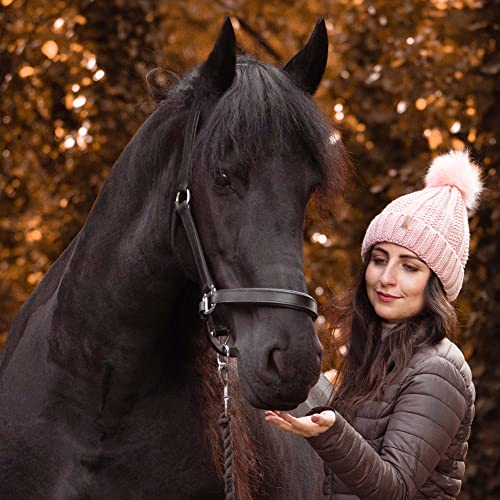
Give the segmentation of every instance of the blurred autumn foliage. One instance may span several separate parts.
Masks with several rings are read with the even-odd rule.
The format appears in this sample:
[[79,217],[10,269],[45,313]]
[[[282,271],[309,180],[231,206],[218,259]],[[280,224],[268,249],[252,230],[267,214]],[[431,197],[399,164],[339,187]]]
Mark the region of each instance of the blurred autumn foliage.
[[[306,275],[311,290],[323,305],[331,294],[346,289],[358,267],[360,243],[369,220],[393,198],[422,186],[421,179],[432,156],[450,149],[467,147],[483,168],[486,188],[480,207],[471,219],[472,241],[464,291],[457,302],[462,326],[457,341],[470,363],[477,389],[477,413],[471,438],[466,478],[460,499],[500,498],[500,451],[499,406],[500,376],[499,321],[500,259],[498,242],[500,223],[498,152],[498,111],[495,106],[500,60],[496,47],[499,24],[493,0],[413,0],[399,3],[387,0],[206,1],[110,0],[105,2],[42,0],[0,0],[0,290],[0,348],[14,315],[52,263],[79,230],[115,159],[152,108],[144,82],[147,71],[160,65],[180,74],[206,58],[225,15],[231,15],[241,49],[269,62],[284,63],[305,43],[318,17],[325,17],[330,39],[329,67],[315,98],[326,115],[337,125],[357,169],[351,190],[338,202],[333,219],[327,224],[311,214],[305,241]],[[328,343],[327,320],[321,315],[318,321],[325,347]],[[326,355],[325,370],[336,360]]]

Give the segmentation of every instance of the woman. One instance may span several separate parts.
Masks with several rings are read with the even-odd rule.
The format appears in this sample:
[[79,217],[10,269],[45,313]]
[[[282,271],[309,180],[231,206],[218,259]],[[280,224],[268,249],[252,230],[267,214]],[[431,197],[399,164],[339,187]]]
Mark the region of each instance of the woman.
[[350,297],[349,308],[337,309],[336,327],[348,331],[348,350],[339,369],[330,408],[316,408],[307,416],[299,418],[275,411],[266,411],[266,420],[286,431],[306,437],[333,474],[329,493],[336,499],[413,499],[417,498],[450,499],[458,495],[464,473],[464,463],[473,415],[475,394],[470,369],[458,347],[449,340],[458,322],[451,302],[455,300],[462,285],[469,246],[467,208],[473,209],[481,190],[479,167],[471,163],[466,152],[452,151],[433,160],[426,178],[426,186],[423,190],[405,195],[392,202],[370,223],[362,245],[363,269]]

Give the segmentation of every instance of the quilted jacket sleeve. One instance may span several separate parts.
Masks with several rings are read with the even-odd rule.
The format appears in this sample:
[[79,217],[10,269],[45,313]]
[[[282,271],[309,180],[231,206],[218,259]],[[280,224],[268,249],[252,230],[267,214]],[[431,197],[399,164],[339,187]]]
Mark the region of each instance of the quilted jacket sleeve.
[[434,356],[420,362],[406,378],[402,386],[385,434],[380,456],[369,444],[337,411],[336,421],[332,428],[317,437],[309,438],[309,442],[325,462],[350,489],[352,493],[364,499],[412,499],[429,476],[455,436],[466,413],[468,405],[468,395],[464,378],[453,364],[441,357]]

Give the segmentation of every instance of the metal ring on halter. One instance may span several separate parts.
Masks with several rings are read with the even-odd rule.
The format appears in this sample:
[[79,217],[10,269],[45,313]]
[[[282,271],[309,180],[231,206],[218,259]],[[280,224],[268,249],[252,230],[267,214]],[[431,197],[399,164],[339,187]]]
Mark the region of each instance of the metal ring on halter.
[[222,342],[221,346],[225,354],[225,356],[228,360],[226,364],[228,367],[230,360],[230,348],[228,344],[230,337],[230,336],[229,332],[227,336],[226,336],[224,341]]
[[[190,191],[187,187],[185,190],[186,191],[178,191],[176,197],[175,201],[176,205],[178,205],[184,201],[189,204],[190,200]],[[180,199],[182,194],[185,194],[185,199],[182,200]]]
[[219,341],[215,330],[208,328],[208,332],[210,341],[212,345],[215,349],[219,355],[223,356],[228,358],[237,356],[235,349],[226,344],[227,340],[223,344]]
[[228,358],[228,363],[230,359],[230,348],[227,344],[227,343],[229,340],[229,334],[221,345],[222,350],[223,349],[225,357]]

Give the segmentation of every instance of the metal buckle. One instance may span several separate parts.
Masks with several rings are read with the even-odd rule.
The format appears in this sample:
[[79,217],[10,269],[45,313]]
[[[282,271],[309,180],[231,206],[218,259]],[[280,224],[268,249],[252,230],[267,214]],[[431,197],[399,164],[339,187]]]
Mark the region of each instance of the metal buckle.
[[[185,191],[181,191],[181,190],[177,192],[175,202],[176,205],[180,205],[182,202],[186,202],[188,205],[190,201],[190,191],[187,187]],[[184,197],[181,201],[181,198],[184,194]]]
[[199,311],[202,316],[202,317],[206,317],[210,315],[214,310],[217,304],[216,303],[212,303],[211,300],[212,294],[217,290],[213,287],[208,293],[204,293],[200,302],[199,307]]

